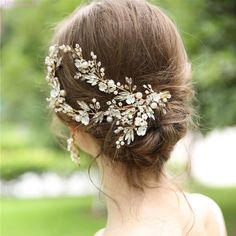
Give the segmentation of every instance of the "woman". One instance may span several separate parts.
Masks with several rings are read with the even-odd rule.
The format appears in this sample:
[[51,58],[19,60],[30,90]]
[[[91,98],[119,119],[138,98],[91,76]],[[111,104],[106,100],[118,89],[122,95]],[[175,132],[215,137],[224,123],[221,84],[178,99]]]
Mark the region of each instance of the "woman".
[[157,7],[143,0],[106,0],[92,3],[77,10],[57,26],[46,62],[48,71],[47,80],[52,89],[48,99],[49,105],[63,122],[70,128],[71,136],[68,140],[68,148],[74,161],[79,162],[79,148],[95,158],[102,174],[102,189],[105,194],[108,215],[106,227],[95,234],[97,236],[150,236],[154,235],[175,236],[185,235],[194,236],[225,236],[226,232],[221,211],[214,201],[202,195],[183,193],[169,180],[165,170],[165,165],[176,143],[185,135],[192,114],[191,101],[193,94],[191,83],[191,70],[182,40],[173,22]]

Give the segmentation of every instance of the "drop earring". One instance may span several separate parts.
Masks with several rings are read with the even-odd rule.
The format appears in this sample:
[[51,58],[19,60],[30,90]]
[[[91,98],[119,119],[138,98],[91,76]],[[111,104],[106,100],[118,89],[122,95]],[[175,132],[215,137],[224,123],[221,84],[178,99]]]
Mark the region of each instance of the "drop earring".
[[74,137],[74,134],[72,134],[70,138],[67,139],[67,149],[70,153],[71,158],[73,162],[74,162],[78,165],[80,165],[80,159],[78,146],[76,145]]

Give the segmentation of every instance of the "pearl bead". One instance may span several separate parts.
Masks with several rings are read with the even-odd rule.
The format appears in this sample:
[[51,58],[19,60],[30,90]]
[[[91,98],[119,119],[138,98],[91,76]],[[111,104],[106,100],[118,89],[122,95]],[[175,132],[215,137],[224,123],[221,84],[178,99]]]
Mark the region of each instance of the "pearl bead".
[[61,96],[65,96],[66,95],[66,91],[65,90],[61,90],[60,93]]
[[136,98],[139,99],[143,98],[142,97],[142,93],[141,92],[137,92],[136,94]]
[[109,123],[113,121],[113,118],[110,116],[109,115],[106,119],[108,123],[109,121]]
[[108,82],[108,86],[111,86],[109,87],[114,86],[114,84],[115,84],[113,80],[109,80]]

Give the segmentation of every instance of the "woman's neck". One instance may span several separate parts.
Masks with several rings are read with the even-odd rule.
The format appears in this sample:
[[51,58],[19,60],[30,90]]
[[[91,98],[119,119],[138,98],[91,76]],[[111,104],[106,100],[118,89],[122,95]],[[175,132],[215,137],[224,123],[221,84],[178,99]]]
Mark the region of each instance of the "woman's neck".
[[161,176],[158,181],[150,179],[149,182],[153,188],[145,187],[143,193],[138,189],[133,187],[129,187],[123,172],[119,169],[115,170],[110,165],[100,166],[100,170],[102,175],[102,191],[106,194],[105,197],[108,215],[106,229],[106,231],[110,231],[114,232],[122,230],[130,232],[132,229],[136,229],[146,224],[150,229],[150,224],[157,226],[167,220],[172,220],[171,218],[174,216],[173,211],[178,204],[177,189],[170,181],[166,175]]

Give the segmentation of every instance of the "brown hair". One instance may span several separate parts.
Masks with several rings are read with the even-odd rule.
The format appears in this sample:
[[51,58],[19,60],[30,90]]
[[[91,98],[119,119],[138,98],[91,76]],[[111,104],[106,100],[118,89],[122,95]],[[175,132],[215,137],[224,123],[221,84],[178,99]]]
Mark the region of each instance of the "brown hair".
[[[173,98],[168,102],[167,114],[155,109],[155,120],[149,121],[147,134],[142,137],[135,137],[135,141],[127,146],[123,146],[118,152],[116,149],[114,133],[114,124],[104,122],[87,126],[82,128],[91,134],[100,143],[102,153],[111,160],[112,164],[122,163],[129,184],[141,188],[145,185],[145,172],[151,173],[158,177],[162,171],[163,165],[168,159],[175,144],[185,135],[191,111],[190,101],[193,93],[190,81],[190,68],[183,43],[174,23],[157,7],[143,0],[102,0],[80,8],[58,25],[52,43],[65,44],[73,46],[77,43],[82,47],[84,56],[87,60],[92,50],[105,67],[107,78],[112,78],[115,82],[119,81],[123,83],[125,76],[132,77],[134,82],[142,92],[142,84],[151,84],[155,91],[169,90]],[[95,96],[104,108],[110,95],[104,93],[82,81],[74,80],[75,70],[73,59],[70,55],[65,55],[60,69],[56,72],[62,87],[67,93],[66,102],[74,108],[78,108],[77,100],[82,100],[88,102]],[[68,126],[79,126],[63,114],[57,114]]]

